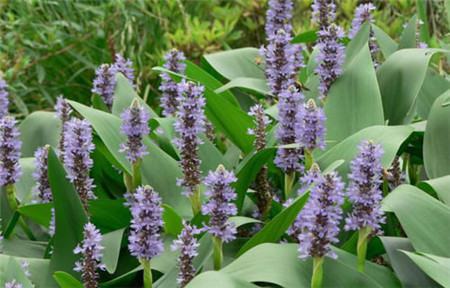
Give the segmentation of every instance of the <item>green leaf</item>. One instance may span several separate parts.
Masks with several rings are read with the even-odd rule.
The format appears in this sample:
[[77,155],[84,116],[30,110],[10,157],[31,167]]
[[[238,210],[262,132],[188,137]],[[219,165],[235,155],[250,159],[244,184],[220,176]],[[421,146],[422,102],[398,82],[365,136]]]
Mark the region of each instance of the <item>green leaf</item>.
[[342,141],[320,156],[317,161],[321,167],[327,167],[334,162],[341,159],[345,161],[345,165],[341,165],[337,170],[341,176],[345,179],[349,171],[349,163],[357,154],[357,147],[362,140],[371,140],[382,145],[384,152],[382,159],[383,168],[387,168],[389,167],[397,152],[402,144],[412,133],[414,129],[409,126],[373,126],[364,129],[354,134]]
[[441,177],[432,179],[424,181],[418,184],[418,187],[427,192],[431,192],[435,194],[439,197],[439,199],[449,206],[450,206],[450,175],[449,175]]
[[417,21],[417,17],[415,14],[408,22],[401,35],[398,49],[412,48],[416,48],[417,46],[416,39]]
[[390,36],[377,26],[373,24],[372,23],[372,28],[378,44],[383,55],[386,60],[391,54],[393,54],[396,50],[397,52],[398,45]]
[[[151,185],[161,196],[164,202],[168,204],[178,211],[182,215],[191,215],[191,210],[188,199],[181,195],[181,189],[176,184],[176,179],[181,177],[182,174],[177,162],[146,137],[143,142],[147,146],[149,153],[143,159],[141,168],[142,173],[143,183]],[[73,108],[89,121],[110,152],[121,166],[124,171],[131,174],[131,165],[125,157],[124,153],[119,152],[119,146],[126,141],[126,137],[120,132],[121,120],[117,117],[111,114],[88,107],[73,101],[69,101]]]
[[58,271],[53,274],[53,277],[58,284],[60,288],[83,288],[83,284],[71,275],[65,272],[62,271]]
[[241,210],[245,197],[248,188],[256,177],[261,167],[272,160],[275,156],[276,148],[267,148],[254,154],[249,154],[239,165],[236,169],[236,175],[238,179],[234,185],[237,195],[236,203],[239,211]]
[[48,176],[53,198],[53,202],[55,210],[55,222],[56,232],[54,238],[54,243],[52,257],[50,263],[50,271],[64,271],[76,276],[76,274],[73,270],[75,261],[80,257],[72,253],[77,244],[81,242],[83,238],[83,226],[87,223],[88,219],[83,207],[80,199],[74,187],[67,179],[65,171],[53,149],[50,148],[48,158]]
[[416,187],[409,185],[401,185],[389,194],[383,201],[383,207],[385,211],[394,212],[416,251],[426,253],[450,257],[450,251],[447,244],[450,243],[450,229],[448,225],[450,222],[450,208]]
[[210,54],[204,56],[205,60],[209,63],[214,70],[224,77],[230,80],[237,78],[244,77],[251,77],[261,79],[265,79],[264,68],[257,65],[255,60],[259,57],[259,51],[255,48],[251,48],[242,48]]
[[21,257],[40,258],[44,253],[47,246],[47,242],[36,241],[24,240],[14,237],[10,239],[3,239],[2,242],[3,250],[2,248],[2,253],[8,255]]
[[219,288],[237,288],[235,287],[244,288],[256,288],[260,287],[251,283],[238,279],[231,277],[225,273],[218,271],[209,271],[200,274],[196,277],[185,287],[188,288],[208,288],[212,287]]
[[317,33],[315,30],[311,30],[299,34],[294,37],[291,42],[292,43],[296,44],[299,43],[308,43],[315,42],[317,39],[318,38]]
[[239,227],[247,224],[254,223],[261,223],[261,221],[260,220],[248,217],[240,216],[233,216],[229,218],[229,221],[234,223],[236,227]]
[[419,115],[422,119],[427,119],[432,106],[434,102],[439,96],[445,92],[450,89],[450,82],[444,77],[440,75],[431,69],[428,69],[425,79],[419,93],[417,100],[417,111]]
[[4,283],[2,282],[7,274],[5,273],[7,269],[8,270],[13,273],[20,273],[22,269],[17,269],[20,271],[11,271],[10,269],[16,270],[17,266],[10,264],[11,259],[15,259],[16,262],[21,263],[25,261],[29,263],[29,270],[31,275],[29,278],[33,284],[37,287],[58,287],[54,281],[49,282],[48,279],[52,280],[50,276],[49,267],[49,259],[42,259],[26,257],[14,257],[0,254],[0,287],[4,287]]
[[33,285],[24,272],[17,260],[13,257],[9,257],[8,263],[0,275],[0,284],[2,287],[6,287],[5,283],[15,280],[17,284],[21,284],[23,288],[31,288],[35,287]]
[[227,90],[234,88],[241,88],[247,91],[253,92],[259,94],[266,95],[270,94],[270,92],[269,88],[265,79],[254,78],[248,77],[238,77],[240,78],[235,78],[230,81],[226,84],[222,86],[214,91],[216,93],[221,93]]
[[424,253],[413,253],[405,251],[401,251],[404,253],[411,259],[428,275],[438,283],[444,287],[450,287],[450,279],[449,275],[450,267],[450,258],[446,258]]
[[35,159],[32,157],[27,158],[21,158],[19,161],[22,171],[22,175],[19,180],[15,185],[16,189],[16,195],[22,206],[23,205],[32,202],[33,198],[33,189],[36,183],[32,175],[35,169],[35,162],[34,164]]
[[163,204],[163,208],[164,208],[163,212],[164,232],[167,234],[171,235],[176,236],[180,233],[183,228],[182,219],[173,208],[168,205]]
[[21,153],[23,157],[34,157],[34,153],[36,149],[47,144],[53,147],[57,147],[58,146],[60,131],[60,121],[56,117],[54,112],[37,111],[30,114],[20,123],[19,128],[21,135],[21,139],[23,143]]
[[[368,46],[366,44],[359,50],[349,50],[357,52],[357,55],[347,55],[350,60],[344,69],[344,73],[331,87],[325,106],[325,112],[327,116],[326,127],[327,125],[327,139],[336,143],[359,131],[364,128],[375,125],[382,125],[384,122],[382,105],[380,92],[378,88],[377,80],[370,53]],[[356,43],[361,42],[359,38],[368,37],[368,27],[366,24],[367,35],[362,34],[363,30],[360,31],[352,42]]]
[[23,206],[18,209],[19,213],[24,216],[45,227],[48,227],[51,217],[51,208],[54,206],[50,203],[47,203],[43,204],[34,204]]
[[101,261],[105,266],[107,271],[112,275],[116,270],[119,258],[121,246],[122,239],[125,229],[120,229],[115,231],[102,235],[102,246],[104,247],[103,254]]
[[284,234],[288,228],[289,228],[296,218],[299,212],[303,207],[309,197],[309,193],[305,193],[305,194],[299,197],[288,207],[283,210],[270,221],[257,233],[244,244],[239,251],[237,255],[241,255],[252,248],[259,245],[263,243],[277,242]]
[[385,119],[389,121],[389,125],[396,125],[409,122],[411,118],[415,116],[415,105],[419,91],[423,84],[430,59],[435,53],[445,51],[436,49],[402,49],[391,55],[379,68],[377,74],[381,94],[383,102],[384,115]]
[[407,238],[393,237],[381,237],[381,241],[382,241],[387,253],[389,261],[396,275],[404,287],[437,287],[437,285],[428,277],[407,257],[399,250],[415,251],[414,250],[410,242]]
[[[248,251],[227,266],[221,270],[231,276],[240,279],[250,282],[262,282],[274,284],[284,287],[310,287],[310,282],[312,274],[312,263],[311,259],[302,261],[298,259],[298,244],[266,244],[259,245]],[[356,257],[341,250],[335,249],[338,254],[337,261],[326,257],[324,264],[324,272],[323,287],[399,287],[399,284],[391,272],[387,268],[368,262],[366,264],[366,273],[359,273],[356,269]]]
[[429,178],[436,178],[450,174],[450,151],[449,147],[450,135],[450,106],[446,105],[450,98],[450,90],[449,90],[437,98],[432,107],[427,121],[426,130],[424,138],[423,151],[423,158],[426,172]]

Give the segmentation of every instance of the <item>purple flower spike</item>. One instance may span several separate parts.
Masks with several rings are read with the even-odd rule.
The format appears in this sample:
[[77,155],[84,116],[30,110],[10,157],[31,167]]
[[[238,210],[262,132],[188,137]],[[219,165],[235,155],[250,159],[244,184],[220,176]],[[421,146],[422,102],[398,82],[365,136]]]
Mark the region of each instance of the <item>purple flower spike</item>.
[[176,121],[174,124],[174,130],[178,133],[178,137],[174,142],[180,151],[181,159],[181,166],[184,174],[184,178],[179,180],[178,184],[184,187],[183,195],[192,196],[197,187],[200,183],[200,160],[198,157],[198,147],[202,142],[199,135],[205,131],[205,119],[204,112],[205,100],[203,96],[204,87],[190,82],[182,81],[179,85],[180,93],[178,100],[179,106],[176,115]]
[[179,235],[177,240],[173,241],[172,250],[180,250],[180,254],[178,258],[178,262],[179,270],[177,281],[180,287],[185,287],[195,276],[196,270],[193,264],[193,260],[198,254],[197,249],[198,251],[199,244],[195,236],[199,234],[201,230],[196,228],[196,226],[192,226],[185,222],[182,223],[184,227],[182,231]]
[[4,285],[4,288],[23,288],[23,285],[20,283],[16,281],[18,280],[14,279],[12,281],[8,282],[7,281]]
[[343,44],[339,42],[344,36],[342,28],[332,23],[331,25],[319,31],[319,41],[317,45],[319,49],[316,59],[318,65],[314,71],[320,76],[320,84],[319,88],[320,94],[320,98],[324,99],[327,95],[331,85],[342,73],[342,66],[344,62],[345,54],[344,56],[345,49]]
[[[354,17],[352,21],[352,25],[348,35],[350,39],[354,38],[360,29],[362,24],[366,22],[374,23],[374,19],[372,13],[376,8],[372,3],[364,3],[366,4],[361,4],[355,9],[355,13]],[[378,48],[373,30],[370,28],[369,48],[372,56],[372,60],[374,61],[375,65],[377,65],[375,56],[378,51]]]
[[48,203],[52,201],[52,195],[48,177],[48,157],[49,147],[47,144],[46,146],[38,148],[35,153],[35,170],[33,174],[33,177],[36,182],[35,191],[37,191],[39,199],[43,203]]
[[329,26],[331,22],[335,21],[336,15],[336,6],[334,2],[334,0],[314,0],[314,1],[311,7],[312,7],[312,20],[316,23],[318,24],[320,29],[323,29]]
[[202,213],[210,216],[209,225],[205,226],[207,231],[212,235],[220,239],[224,242],[228,242],[235,239],[236,229],[234,223],[228,222],[229,217],[237,214],[237,207],[232,201],[237,198],[234,189],[229,185],[237,180],[233,173],[228,171],[220,164],[215,172],[210,171],[208,175],[204,180],[207,190],[205,193],[209,198],[208,202],[202,207]]
[[[298,111],[302,101],[303,101],[303,96],[301,92],[297,90],[294,86],[290,86],[286,91],[282,92],[279,96],[278,108],[279,112],[279,126],[276,133],[278,141],[280,145],[294,144],[296,141],[295,124]],[[302,171],[303,167],[300,162],[303,158],[303,154],[300,148],[278,148],[275,160],[275,164],[286,173],[289,173],[297,171]]]
[[146,147],[143,142],[143,139],[149,134],[150,130],[148,126],[148,122],[150,118],[149,114],[145,108],[141,106],[137,100],[132,103],[131,107],[126,109],[121,115],[122,120],[122,124],[121,129],[123,134],[127,135],[127,142],[120,145],[120,152],[127,152],[127,158],[130,162],[134,163],[141,159],[144,156],[148,154]]
[[7,115],[8,115],[9,101],[8,85],[7,84],[0,76],[0,118],[2,118]]
[[[166,73],[162,73],[161,76],[162,80],[159,88],[162,93],[161,102],[161,106],[163,109],[163,116],[174,116],[177,110],[179,93],[178,84]],[[166,61],[163,67],[169,70],[180,74],[184,74],[186,66],[184,62],[186,58],[182,52],[175,49],[173,49],[164,56],[165,61]]]
[[17,121],[12,117],[6,116],[0,119],[0,185],[4,186],[16,183],[19,179],[22,174],[22,171],[19,162],[20,156],[20,152],[22,143],[19,139],[20,133],[16,126]]
[[56,105],[55,106],[56,115],[59,119],[61,122],[61,131],[59,143],[58,147],[59,149],[58,155],[60,159],[60,160],[64,165],[64,147],[65,137],[67,129],[67,125],[66,123],[70,120],[70,116],[72,112],[72,110],[70,106],[67,102],[62,96],[58,96]]
[[96,94],[100,95],[103,101],[110,110],[113,104],[113,98],[115,90],[116,82],[115,76],[116,72],[115,67],[108,64],[101,64],[96,70],[95,74],[96,76],[93,82],[93,87],[91,91]]
[[266,65],[266,69],[265,73],[272,95],[277,96],[285,90],[291,85],[295,85],[298,71],[303,65],[303,60],[300,46],[291,44],[292,36],[283,30],[278,30],[273,36],[267,46],[260,49],[260,54],[265,57]]
[[382,232],[380,224],[385,222],[385,218],[380,204],[383,197],[381,189],[383,168],[382,169],[381,159],[383,152],[382,146],[371,141],[363,141],[359,146],[359,153],[355,159],[351,162],[351,172],[349,176],[350,183],[347,191],[349,199],[353,206],[353,210],[346,220],[345,230],[358,230],[367,227],[371,228],[374,234]]
[[92,129],[89,123],[85,120],[73,118],[67,124],[67,131],[65,137],[65,141],[64,145],[65,149],[65,164],[67,171],[67,177],[74,185],[79,194],[85,209],[88,210],[88,200],[96,198],[92,190],[94,189],[93,180],[89,176],[89,172],[93,165],[93,161],[90,157],[90,153],[94,150],[95,146],[92,142]]
[[82,242],[74,250],[74,254],[81,254],[81,260],[76,262],[74,270],[81,273],[84,287],[89,288],[94,288],[98,287],[98,280],[99,276],[97,271],[98,269],[103,270],[107,267],[100,263],[103,256],[101,251],[105,248],[101,246],[102,237],[99,230],[91,223],[87,223],[84,227],[84,238]]
[[299,256],[301,259],[309,257],[321,257],[328,256],[335,259],[337,256],[331,249],[331,244],[339,241],[337,237],[339,233],[339,224],[342,218],[342,210],[341,206],[344,201],[344,184],[339,176],[335,171],[321,176],[320,172],[315,174],[314,186],[311,190],[310,197],[305,206],[298,216],[290,232],[298,231],[299,251]]
[[322,108],[316,106],[315,100],[311,99],[297,112],[296,131],[297,139],[304,147],[310,151],[314,150],[315,148],[324,149],[325,147],[325,134],[326,130],[325,125],[325,120],[326,118]]
[[137,188],[135,193],[131,195],[127,195],[128,201],[127,205],[130,207],[132,218],[130,227],[131,229],[129,237],[129,246],[130,254],[142,260],[146,260],[150,261],[154,257],[160,254],[163,250],[163,244],[160,233],[163,225],[162,214],[163,210],[161,206],[161,199],[157,192],[155,192],[151,186],[141,186]]
[[133,65],[132,61],[129,59],[125,59],[121,54],[117,53],[115,56],[115,62],[113,66],[112,66],[115,73],[114,74],[119,72],[123,74],[129,81],[134,87],[134,78],[135,80]]
[[277,31],[281,29],[285,31],[286,33],[290,34],[292,30],[292,25],[290,24],[292,15],[293,4],[291,0],[269,0],[269,8],[266,14],[266,20],[265,31],[268,38],[270,38],[277,33]]

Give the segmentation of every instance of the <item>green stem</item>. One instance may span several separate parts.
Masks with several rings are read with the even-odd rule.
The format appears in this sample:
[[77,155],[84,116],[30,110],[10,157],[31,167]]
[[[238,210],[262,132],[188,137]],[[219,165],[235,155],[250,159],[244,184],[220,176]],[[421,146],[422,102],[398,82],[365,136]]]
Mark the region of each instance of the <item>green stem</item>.
[[197,186],[192,195],[191,197],[190,195],[191,204],[194,216],[200,213],[201,211],[201,201],[200,192],[200,188],[201,187]]
[[311,167],[314,162],[314,161],[313,157],[312,152],[307,149],[304,150],[305,162],[305,171],[311,170],[310,169]]
[[365,268],[366,255],[369,237],[371,233],[371,228],[369,227],[365,227],[359,230],[357,246],[357,268],[359,272],[364,272]]
[[324,257],[314,257],[313,260],[313,271],[311,283],[311,288],[320,288],[322,287],[323,273],[323,267]]
[[295,178],[295,172],[285,173],[285,181],[284,185],[285,199],[286,201],[288,199],[292,191],[293,186]]
[[143,274],[144,288],[152,288],[152,275],[150,262],[151,261],[142,259],[140,260],[142,267],[143,265]]
[[139,186],[142,184],[141,167],[141,161],[140,159],[133,163],[132,168],[132,185],[133,191]]
[[[14,184],[10,184],[5,186],[7,200],[10,208],[14,213],[17,212],[18,206],[18,202],[16,198],[16,193]],[[20,217],[17,222],[18,222],[24,232],[30,240],[36,240],[32,232],[29,228],[24,219],[19,216]],[[8,238],[13,235],[13,231],[11,231],[8,235],[9,237],[4,236],[6,237],[4,238]]]
[[214,250],[213,251],[214,265],[214,269],[216,270],[220,270],[222,265],[223,259],[223,243],[221,239],[216,237],[213,237]]

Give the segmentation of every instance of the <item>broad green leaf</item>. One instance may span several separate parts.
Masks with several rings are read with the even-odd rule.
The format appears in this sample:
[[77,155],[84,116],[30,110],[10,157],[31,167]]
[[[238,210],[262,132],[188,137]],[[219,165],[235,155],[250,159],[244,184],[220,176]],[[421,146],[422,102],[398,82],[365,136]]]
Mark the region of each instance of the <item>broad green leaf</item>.
[[[49,259],[43,259],[24,257],[14,257],[0,254],[0,287],[4,286],[3,280],[7,269],[13,269],[17,267],[14,265],[9,265],[12,258],[19,263],[21,263],[25,261],[29,263],[29,270],[31,275],[29,278],[33,284],[37,287],[57,287],[57,283],[47,281],[47,279],[51,278],[49,274]],[[21,273],[19,271],[10,271],[14,272]]]
[[[164,202],[175,208],[180,215],[190,215],[191,211],[188,199],[181,195],[181,189],[176,184],[176,179],[183,176],[176,160],[168,155],[156,145],[148,138],[148,137],[144,139],[144,143],[148,148],[149,154],[143,158],[141,170],[142,172],[143,183],[151,185],[161,196]],[[120,131],[121,120],[116,116],[83,105],[73,101],[69,101],[73,108],[89,121],[94,129],[117,161],[127,173],[131,173],[131,165],[125,157],[124,153],[119,152],[119,148],[120,144],[125,142],[126,138]]]
[[31,288],[35,287],[33,285],[26,275],[21,267],[20,263],[13,257],[9,257],[8,263],[5,268],[4,266],[4,271],[0,271],[0,284],[2,287],[6,287],[6,282],[11,282],[15,280],[15,282],[17,285],[21,284],[20,288],[21,287],[26,288]]
[[299,43],[309,43],[314,42],[316,41],[318,37],[317,35],[317,31],[313,30],[311,30],[299,34],[294,37],[291,42],[292,43],[296,44]]
[[410,240],[412,245],[417,252],[428,253],[446,257],[450,257],[450,251],[447,244],[450,243],[450,229],[448,223],[450,223],[450,208],[416,187],[409,185],[401,185],[389,194],[383,201],[383,207],[385,211],[394,212],[401,224],[403,229]]
[[364,129],[352,135],[339,143],[317,158],[317,161],[321,167],[327,167],[334,162],[341,159],[345,161],[345,164],[340,166],[337,170],[343,178],[346,178],[349,171],[349,167],[350,161],[357,155],[357,146],[364,140],[371,140],[382,145],[384,152],[382,159],[383,168],[387,168],[389,167],[397,152],[402,144],[412,133],[414,129],[409,126],[373,126]]
[[71,275],[65,272],[62,271],[58,271],[53,274],[53,277],[58,284],[60,288],[83,288],[83,284]]
[[3,239],[1,243],[2,243],[2,248],[1,252],[4,254],[14,256],[22,257],[39,258],[43,256],[47,246],[47,242],[36,241],[26,240],[21,239],[14,237],[10,239]]
[[107,271],[111,274],[115,272],[117,267],[121,246],[122,239],[125,229],[121,229],[102,235],[102,241],[101,243],[104,248],[103,252],[103,256],[101,261],[105,266]]
[[[345,68],[343,74],[331,87],[325,106],[325,112],[327,116],[326,124],[327,128],[327,139],[331,141],[340,141],[357,132],[366,127],[383,124],[383,111],[380,93],[377,82],[376,76],[368,46],[364,45],[348,64]],[[360,32],[353,41],[359,41],[364,35]],[[367,30],[369,26],[365,26]]]
[[256,288],[260,287],[251,283],[238,279],[232,277],[225,273],[218,271],[209,271],[200,274],[196,277],[185,287],[188,288],[208,288],[212,287],[219,288]]
[[427,119],[431,108],[434,102],[439,96],[445,92],[450,89],[450,82],[448,80],[431,69],[428,69],[426,76],[417,98],[417,111],[419,115],[422,119]]
[[88,219],[83,207],[80,199],[74,187],[67,179],[65,170],[60,162],[53,149],[50,148],[48,158],[48,176],[53,198],[53,202],[55,210],[55,231],[53,251],[50,263],[50,271],[64,271],[73,275],[77,275],[73,270],[75,261],[80,257],[73,253],[74,248],[83,240],[83,226],[87,223]]
[[44,204],[32,204],[20,207],[19,206],[18,212],[19,210],[20,214],[45,227],[48,227],[51,217],[51,208],[54,206],[50,203],[46,203]]
[[450,175],[449,175],[441,177],[432,179],[424,181],[418,184],[418,187],[425,191],[430,192],[434,192],[439,198],[441,200],[450,207]]
[[261,223],[261,221],[260,220],[248,217],[240,216],[233,216],[229,218],[229,221],[234,223],[236,227],[239,227],[247,224],[254,223]]
[[26,158],[21,158],[19,161],[22,171],[22,175],[19,180],[15,185],[16,189],[17,197],[21,204],[22,205],[32,202],[32,200],[35,200],[37,195],[33,195],[33,189],[35,185],[35,181],[32,175],[34,173],[35,167],[34,161],[34,157],[30,157]]
[[429,276],[438,283],[444,287],[450,287],[450,279],[449,275],[450,267],[450,258],[446,258],[429,254],[423,253],[414,253],[406,251],[401,251],[404,253],[411,259]]
[[271,243],[279,241],[280,239],[295,220],[299,212],[303,207],[309,197],[309,193],[305,193],[305,194],[299,197],[289,206],[283,210],[263,227],[262,229],[251,238],[242,246],[237,255],[241,255],[254,247],[259,245],[263,243]]
[[389,125],[397,125],[409,122],[411,118],[415,116],[415,107],[417,96],[424,81],[429,62],[431,58],[435,53],[445,51],[436,49],[402,49],[392,54],[380,67],[377,73],[378,81],[383,102],[384,115],[385,119],[389,121]]
[[21,152],[23,157],[34,157],[34,153],[36,149],[47,144],[53,147],[57,147],[58,145],[61,125],[54,112],[37,111],[30,114],[20,123],[19,128],[21,135],[21,139],[23,143]]
[[393,237],[380,237],[386,250],[389,261],[396,275],[404,287],[437,287],[437,285],[427,276],[405,255],[399,250],[415,251],[410,242],[407,238]]
[[[301,261],[298,257],[298,244],[266,244],[259,245],[248,251],[227,266],[221,270],[231,276],[240,279],[250,282],[264,282],[278,285],[282,287],[309,287],[312,274],[312,263],[311,259]],[[337,260],[333,260],[329,258],[325,258],[324,267],[324,280],[323,287],[400,287],[394,276],[387,268],[368,262],[366,264],[366,273],[359,273],[356,269],[356,257],[341,250],[335,249],[338,254]]]
[[361,52],[362,49],[368,45],[367,43],[369,39],[370,29],[369,23],[365,22],[361,27],[358,32],[355,36],[348,44],[345,50],[345,56],[344,69],[350,65]]
[[258,49],[254,48],[241,48],[237,49],[209,54],[204,56],[205,60],[209,63],[214,70],[224,77],[230,80],[241,77],[252,77],[261,79],[265,79],[264,69],[256,64],[256,60],[259,56],[260,58]]
[[372,23],[372,28],[378,44],[383,55],[386,60],[391,54],[393,54],[396,50],[397,52],[398,45],[389,35],[377,26],[373,24]]
[[450,136],[450,107],[447,103],[450,99],[450,90],[439,96],[436,100],[431,108],[427,122],[423,147],[423,158],[426,172],[429,178],[436,178],[450,174],[450,150],[449,146]]
[[398,49],[415,48],[416,48],[417,45],[416,40],[417,20],[417,16],[415,14],[408,22],[401,35]]
[[261,167],[263,166],[274,158],[276,150],[276,148],[267,148],[254,154],[249,154],[239,165],[236,169],[236,175],[238,179],[234,185],[237,194],[237,198],[236,203],[239,210],[241,209],[244,201],[247,190],[256,177]]
[[235,78],[230,81],[226,84],[215,90],[215,93],[221,93],[227,90],[234,88],[241,88],[248,91],[255,92],[258,94],[266,95],[270,94],[270,92],[269,88],[265,79],[254,78],[248,77],[238,77],[240,78]]
[[182,219],[173,208],[168,205],[163,204],[163,209],[164,207],[162,218],[163,216],[164,228],[164,232],[169,235],[176,236],[180,233],[183,228]]

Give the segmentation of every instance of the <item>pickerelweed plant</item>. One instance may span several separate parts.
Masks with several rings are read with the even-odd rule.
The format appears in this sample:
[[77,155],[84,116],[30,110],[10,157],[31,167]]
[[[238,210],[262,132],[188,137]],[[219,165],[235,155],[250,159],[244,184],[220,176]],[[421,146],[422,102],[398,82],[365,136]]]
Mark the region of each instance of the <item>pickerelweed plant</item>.
[[[124,55],[114,56],[113,63],[100,65],[96,72],[92,69],[92,107],[60,96],[53,111],[36,111],[25,117],[9,109],[11,85],[0,80],[0,211],[1,223],[0,286],[13,287],[216,287],[352,287],[448,287],[450,200],[448,190],[450,186],[450,98],[446,62],[433,55],[443,55],[444,49],[416,48],[426,37],[416,39],[418,20],[414,17],[408,21],[398,42],[377,26],[376,16],[387,3],[374,2],[357,8],[352,27],[340,26],[343,15],[334,13],[339,1],[322,0],[311,1],[316,31],[298,31],[291,16],[297,2],[286,0],[269,0],[264,48],[248,47],[207,54],[195,63],[174,48],[169,51],[162,67],[154,67],[155,75],[161,72],[161,85],[146,91],[135,91],[136,76],[141,74]],[[153,107],[153,95],[160,90],[162,107]],[[427,22],[424,6],[418,1],[419,18]]]

